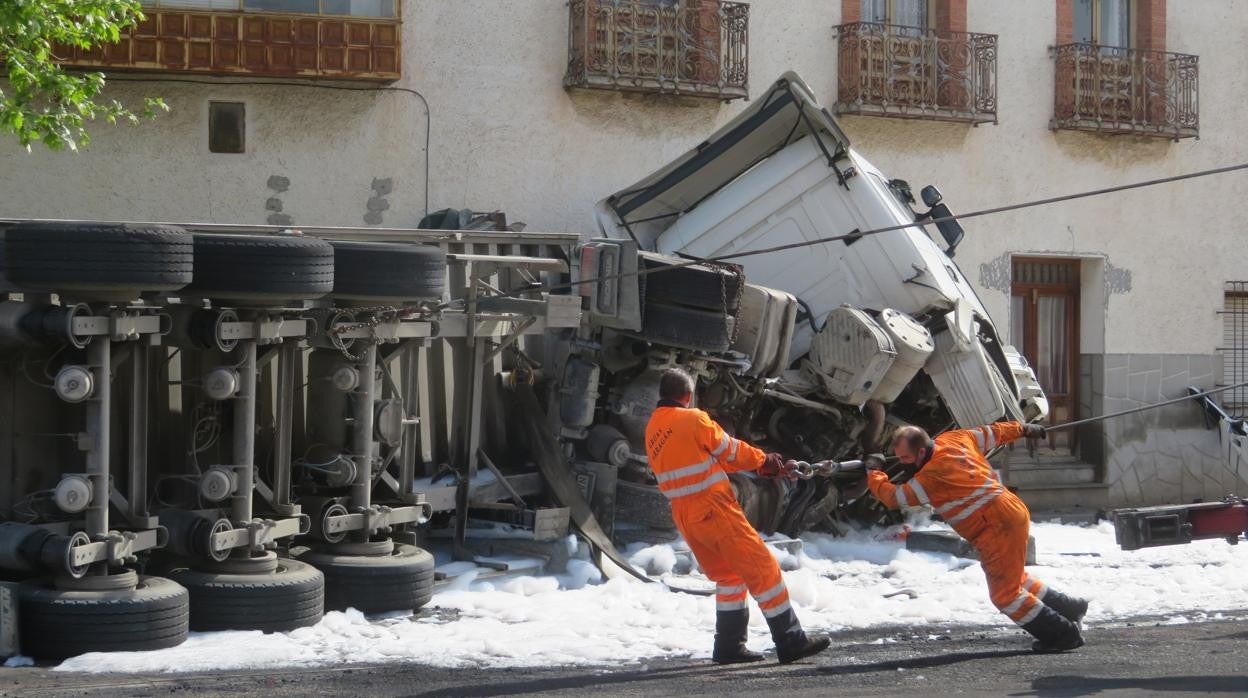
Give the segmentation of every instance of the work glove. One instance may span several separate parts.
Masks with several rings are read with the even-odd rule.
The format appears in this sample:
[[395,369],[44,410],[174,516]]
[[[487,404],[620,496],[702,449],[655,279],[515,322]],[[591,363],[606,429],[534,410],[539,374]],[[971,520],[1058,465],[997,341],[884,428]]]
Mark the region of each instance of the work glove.
[[1046,435],[1046,431],[1042,424],[1026,424],[1024,427],[1023,435],[1026,440],[1028,453],[1030,457],[1035,458],[1036,454],[1038,441]]
[[869,469],[866,474],[866,482],[870,485],[874,485],[878,486],[891,481],[887,473],[881,469]]
[[877,453],[865,455],[863,461],[865,470],[869,472],[875,470],[883,470],[886,464],[886,458],[883,454]]
[[778,453],[768,453],[763,463],[758,469],[759,475],[769,478],[773,478],[780,477],[784,470],[785,462],[783,456]]

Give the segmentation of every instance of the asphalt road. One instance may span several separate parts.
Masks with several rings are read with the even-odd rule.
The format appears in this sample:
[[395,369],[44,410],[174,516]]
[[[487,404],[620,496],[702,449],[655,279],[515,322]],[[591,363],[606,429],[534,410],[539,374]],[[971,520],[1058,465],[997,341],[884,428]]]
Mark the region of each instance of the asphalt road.
[[[1248,619],[1169,625],[1144,620],[1086,631],[1089,645],[1073,653],[1039,656],[1029,651],[1030,641],[1019,631],[924,628],[837,634],[833,649],[816,658],[782,668],[772,660],[758,664],[726,668],[684,659],[618,667],[526,669],[522,670],[440,669],[417,665],[370,665],[327,669],[181,675],[87,675],[53,672],[47,668],[0,669],[0,696],[167,696],[187,693],[208,696],[262,695],[266,697],[323,695],[440,697],[548,694],[574,696],[826,695],[973,694],[1021,696],[1100,696],[1153,694],[1248,693]],[[896,643],[871,644],[873,640],[891,634]]]

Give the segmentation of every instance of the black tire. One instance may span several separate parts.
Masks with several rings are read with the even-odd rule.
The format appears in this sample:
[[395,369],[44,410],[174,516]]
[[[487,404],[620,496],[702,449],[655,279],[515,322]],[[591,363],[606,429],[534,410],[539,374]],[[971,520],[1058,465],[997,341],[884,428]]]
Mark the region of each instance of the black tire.
[[724,316],[721,312],[648,302],[644,308],[641,336],[652,343],[707,352],[723,352],[729,350],[735,318]]
[[348,241],[329,241],[334,251],[334,275],[333,296],[340,298],[398,302],[440,299],[444,292],[446,280],[446,254],[440,249],[431,245]]
[[419,547],[403,544],[395,544],[393,554],[380,556],[336,555],[331,553],[312,550],[301,555],[300,559],[315,566],[324,573],[326,582],[325,601],[326,610],[343,610],[354,608],[365,613],[378,613],[390,611],[413,610],[423,607],[432,598],[434,575],[434,560],[432,555]]
[[318,569],[306,563],[289,559],[279,559],[276,571],[257,574],[233,574],[206,572],[190,569],[173,570],[169,576],[187,588],[190,594],[190,629],[196,631],[241,630],[260,630],[264,632],[281,632],[314,625],[323,618],[325,577]]
[[327,294],[334,288],[334,252],[330,244],[318,239],[295,236],[253,236],[195,233],[194,238],[194,278],[184,294],[215,299],[272,302],[316,299]]
[[141,577],[135,590],[109,591],[71,591],[56,589],[49,580],[35,580],[22,583],[19,588],[19,633],[22,652],[35,658],[58,660],[92,651],[134,651],[163,649],[181,644],[187,638],[189,615],[189,596],[187,590],[175,582],[161,577]]
[[4,272],[9,282],[23,290],[34,292],[52,292],[91,299],[103,293],[108,298],[145,293],[178,290],[192,281],[193,237],[181,228],[173,226],[116,224],[25,223],[9,228],[3,235]]
[[617,482],[615,508],[615,517],[617,521],[659,529],[674,530],[676,526],[672,517],[670,500],[658,489],[657,485],[652,485],[621,480]]
[[642,257],[643,268],[647,270],[665,270],[651,272],[643,276],[646,302],[658,302],[666,304],[675,304],[702,309],[735,314],[739,306],[740,295],[744,282],[743,276],[723,269],[706,265],[694,265],[669,269],[682,260],[666,260],[648,255]]

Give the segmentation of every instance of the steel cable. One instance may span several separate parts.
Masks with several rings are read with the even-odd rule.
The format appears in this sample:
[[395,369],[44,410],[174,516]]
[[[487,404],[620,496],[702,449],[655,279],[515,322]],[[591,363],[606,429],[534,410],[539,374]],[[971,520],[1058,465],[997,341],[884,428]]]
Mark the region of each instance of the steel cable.
[[1081,419],[1045,427],[1045,432],[1067,429],[1072,427],[1137,413],[1161,407],[1232,390],[1243,387],[1248,386],[1248,380],[1239,383],[1190,394],[1185,396],[1126,410],[1098,416]]

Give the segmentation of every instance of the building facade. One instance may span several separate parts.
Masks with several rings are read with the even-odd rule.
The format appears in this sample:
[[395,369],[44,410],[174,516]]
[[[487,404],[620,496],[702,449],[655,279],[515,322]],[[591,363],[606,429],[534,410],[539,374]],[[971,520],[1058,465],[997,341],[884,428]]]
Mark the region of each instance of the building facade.
[[[535,230],[592,233],[592,204],[697,144],[787,69],[799,72],[840,120],[856,149],[884,171],[916,186],[936,184],[957,213],[1248,162],[1237,109],[1248,99],[1248,0],[1181,3],[1158,0],[751,0],[152,0],[148,20],[118,45],[96,53],[66,52],[67,62],[110,72],[109,96],[133,102],[145,96],[163,96],[173,111],[136,127],[95,126],[91,146],[74,155],[0,145],[0,217],[414,227],[428,211],[449,207],[503,211]],[[1189,385],[1207,387],[1247,378],[1241,280],[1248,279],[1237,204],[1248,191],[1248,175],[1231,173],[966,220],[957,259],[992,314],[1036,366],[1061,422],[1180,396]],[[1248,494],[1248,475],[1223,458],[1223,446],[1195,406],[1181,404],[1053,436],[1038,460],[1012,452],[1005,466],[1011,481],[1040,506],[1152,504]],[[1240,410],[1248,392],[1235,390],[1221,400]]]

